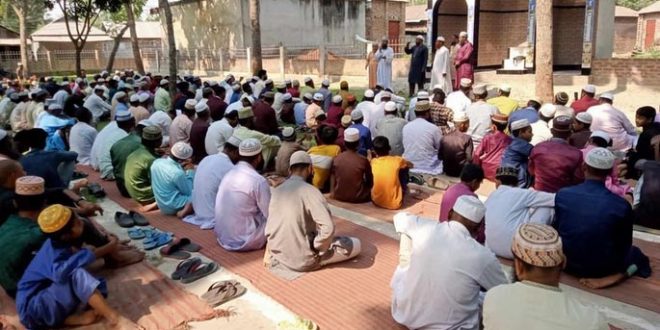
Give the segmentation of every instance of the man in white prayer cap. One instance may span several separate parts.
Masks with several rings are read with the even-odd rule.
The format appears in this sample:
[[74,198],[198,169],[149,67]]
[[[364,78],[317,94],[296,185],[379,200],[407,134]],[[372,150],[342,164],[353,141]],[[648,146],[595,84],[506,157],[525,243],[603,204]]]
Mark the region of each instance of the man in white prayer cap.
[[469,80],[474,81],[474,60],[473,53],[474,49],[472,44],[468,40],[468,33],[464,31],[459,33],[459,46],[453,63],[456,69],[456,80],[455,84],[454,89],[460,89],[460,81],[464,78],[471,79]]
[[393,292],[392,315],[397,322],[411,329],[431,328],[436,329],[454,328],[459,329],[479,329],[480,299],[481,288],[488,290],[508,282],[495,255],[473,238],[484,218],[485,210],[483,203],[473,196],[460,196],[449,214],[449,222],[439,222],[435,219],[426,219],[403,212],[394,216],[394,224],[396,231],[401,234],[399,265],[395,271],[391,283]]
[[249,138],[241,141],[239,145],[239,161],[225,176],[219,186],[215,204],[215,224],[214,229],[219,245],[230,251],[251,251],[263,248],[266,242],[265,232],[266,220],[269,214],[269,206],[271,197],[270,188],[267,180],[255,170],[260,168],[263,161],[261,144],[258,139]]
[[445,37],[439,36],[436,40],[435,45],[436,51],[434,57],[431,75],[431,82],[430,86],[434,86],[438,85],[444,92],[447,95],[453,91],[453,88],[451,78],[451,68],[452,64],[449,55],[449,49],[445,45]]
[[613,141],[612,146],[613,150],[626,151],[631,148],[637,139],[637,134],[635,126],[622,111],[613,106],[614,97],[612,93],[604,93],[599,96],[599,105],[590,107],[586,112],[592,115],[592,120],[590,129],[593,131],[603,131],[609,134]]
[[381,86],[384,89],[392,88],[392,62],[394,57],[394,53],[392,48],[388,46],[388,41],[387,37],[382,37],[380,48],[375,53],[374,57],[378,64],[377,69],[377,84]]
[[183,218],[193,212],[191,200],[192,199],[194,172],[194,167],[191,161],[193,154],[193,149],[187,142],[179,141],[173,145],[170,151],[170,156],[164,158],[156,159],[152,164],[150,170],[153,193],[160,212],[166,215],[175,215],[179,218]]

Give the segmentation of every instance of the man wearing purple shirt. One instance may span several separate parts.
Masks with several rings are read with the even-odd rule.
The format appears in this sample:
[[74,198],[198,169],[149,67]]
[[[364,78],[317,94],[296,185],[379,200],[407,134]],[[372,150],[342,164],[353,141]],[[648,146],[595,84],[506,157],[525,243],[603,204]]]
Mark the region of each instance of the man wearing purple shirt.
[[479,187],[484,179],[484,170],[478,165],[469,163],[464,166],[461,175],[461,182],[455,184],[449,187],[443,195],[441,203],[439,221],[443,222],[448,220],[450,211],[453,207],[456,201],[460,196],[467,195],[477,197],[477,195],[473,192],[480,188]]
[[558,116],[553,121],[553,127],[551,130],[553,138],[547,141],[541,142],[534,147],[529,157],[529,172],[535,179],[533,189],[540,191],[555,193],[562,188],[578,184],[585,180],[581,167],[583,161],[583,157],[580,150],[568,144],[567,140],[571,133],[570,127],[571,123],[571,118],[567,116]]

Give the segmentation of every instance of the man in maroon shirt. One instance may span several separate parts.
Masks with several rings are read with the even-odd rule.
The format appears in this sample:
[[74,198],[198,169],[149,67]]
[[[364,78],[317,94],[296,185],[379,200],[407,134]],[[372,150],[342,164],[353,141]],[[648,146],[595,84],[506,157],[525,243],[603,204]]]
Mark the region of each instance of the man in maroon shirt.
[[190,144],[193,150],[192,162],[197,165],[207,154],[205,146],[205,139],[209,127],[210,115],[209,107],[205,102],[201,101],[196,104],[195,109],[197,116],[193,121],[190,133]]
[[253,107],[255,130],[268,135],[277,135],[279,132],[276,113],[272,106],[274,102],[274,92],[266,92],[261,99],[256,102]]
[[583,112],[587,110],[592,106],[599,105],[599,101],[594,98],[596,91],[595,85],[586,85],[582,90],[580,99],[575,101],[571,104],[571,108],[573,108],[576,115],[577,113]]
[[325,122],[336,126],[339,126],[342,117],[344,113],[342,108],[342,104],[343,100],[341,95],[335,95],[332,99],[332,103],[330,106],[326,116],[327,118]]
[[[203,89],[203,98],[207,100],[207,104],[209,108],[211,120],[215,122],[222,119],[227,108],[228,104],[224,102],[225,93],[225,89],[221,86],[216,86],[215,88],[209,87]],[[219,95],[216,91],[220,91]]]
[[497,170],[500,166],[501,160],[506,149],[512,141],[512,138],[506,134],[504,132],[508,124],[508,116],[498,113],[491,116],[491,132],[484,137],[474,153],[473,158],[473,163],[482,166],[486,178],[494,182]]
[[534,190],[552,193],[556,193],[559,189],[581,183],[585,179],[581,166],[583,162],[582,152],[578,149],[568,144],[567,140],[571,133],[570,125],[572,121],[570,117],[566,116],[558,116],[553,121],[553,127],[551,130],[553,138],[547,141],[541,142],[534,147],[529,158],[529,172],[534,178]]

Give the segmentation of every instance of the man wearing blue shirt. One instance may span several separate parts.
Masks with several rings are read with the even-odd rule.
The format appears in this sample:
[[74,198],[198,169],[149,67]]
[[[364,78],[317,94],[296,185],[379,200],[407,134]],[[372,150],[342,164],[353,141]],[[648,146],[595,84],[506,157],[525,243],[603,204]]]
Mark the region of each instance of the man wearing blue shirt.
[[352,110],[351,117],[354,123],[348,128],[353,128],[357,129],[360,133],[360,141],[358,149],[358,153],[366,157],[367,155],[367,151],[372,149],[372,141],[370,129],[362,124],[364,119],[363,114],[361,110]]

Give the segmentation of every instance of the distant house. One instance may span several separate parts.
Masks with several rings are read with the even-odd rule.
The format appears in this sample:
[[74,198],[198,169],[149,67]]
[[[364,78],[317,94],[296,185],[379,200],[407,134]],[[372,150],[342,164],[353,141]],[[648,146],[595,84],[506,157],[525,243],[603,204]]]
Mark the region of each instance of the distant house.
[[[160,22],[156,21],[157,22],[135,22],[139,48],[142,50],[150,49],[150,50],[162,48],[162,42],[164,33]],[[117,52],[117,58],[133,58],[130,28],[124,33]],[[112,42],[108,44],[110,48],[106,49],[109,50],[112,46]]]
[[[33,33],[31,37],[35,45],[32,50],[39,51],[46,50],[50,51],[61,50],[76,50],[67,32],[67,23],[62,18],[46,25]],[[104,31],[92,26],[83,50],[103,50],[106,44],[112,40]],[[75,34],[76,22],[69,22],[69,29]],[[82,23],[80,23],[79,27],[82,27]]]
[[631,53],[635,47],[637,36],[638,14],[636,11],[622,6],[616,6],[615,11],[614,53],[619,54]]
[[380,41],[382,37],[387,37],[390,41],[390,43],[394,43],[400,40],[404,39],[406,27],[406,6],[409,0],[367,0],[366,21],[365,19],[366,29],[366,35],[368,40]]
[[638,13],[639,15],[637,32],[637,48],[644,50],[652,49],[660,44],[660,25],[658,21],[660,20],[660,2],[656,1],[656,2],[642,9]]
[[426,4],[422,5],[418,5],[406,6],[406,11],[405,32],[406,36],[414,36],[421,35],[425,36],[428,30],[427,26],[428,20],[427,9],[427,5]]
[[[19,33],[16,32],[3,25],[0,25],[0,52],[11,52],[20,50],[20,38]],[[28,43],[30,42],[28,38]]]

